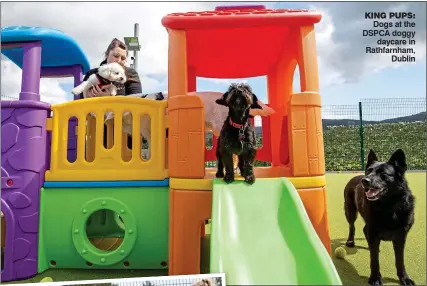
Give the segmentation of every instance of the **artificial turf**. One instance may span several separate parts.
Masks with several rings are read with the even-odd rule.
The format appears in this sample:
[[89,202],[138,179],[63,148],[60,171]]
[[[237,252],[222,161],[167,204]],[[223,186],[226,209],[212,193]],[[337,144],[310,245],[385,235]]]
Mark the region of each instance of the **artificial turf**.
[[[426,172],[421,172],[407,174],[409,185],[416,197],[415,222],[413,229],[409,233],[406,247],[405,258],[407,272],[417,285],[426,285]],[[345,259],[338,259],[333,256],[333,261],[344,285],[366,285],[369,275],[369,252],[362,232],[363,222],[360,217],[356,224],[356,248],[348,249]],[[343,189],[347,181],[355,174],[346,173],[342,174],[327,174],[328,206],[331,241],[333,250],[339,246],[344,246],[348,233],[348,225],[344,216],[343,203]],[[40,282],[43,277],[52,277],[54,281],[63,281],[120,278],[130,277],[163,276],[167,275],[167,271],[121,270],[101,270],[51,269],[30,279],[10,283]],[[382,242],[380,250],[380,265],[384,285],[398,285],[394,263],[394,254],[391,242]],[[209,235],[202,243],[202,254],[201,269],[202,273],[208,273],[209,255]]]
[[[408,236],[405,251],[405,257],[406,269],[410,277],[415,281],[416,285],[426,285],[426,172],[416,172],[405,175],[409,182],[409,186],[416,198],[415,213],[415,223]],[[368,278],[370,274],[368,246],[364,238],[363,229],[363,220],[359,217],[356,222],[356,235],[355,239],[356,247],[352,249],[347,248],[347,254],[344,260],[333,257],[334,263],[344,285],[354,285],[367,284]],[[337,246],[344,246],[348,235],[348,225],[344,215],[343,194],[343,189],[348,180],[354,175],[352,174],[327,174],[328,194],[328,204],[330,231],[333,251]],[[380,249],[380,269],[383,279],[384,285],[399,285],[396,273],[393,247],[391,242],[381,242]]]

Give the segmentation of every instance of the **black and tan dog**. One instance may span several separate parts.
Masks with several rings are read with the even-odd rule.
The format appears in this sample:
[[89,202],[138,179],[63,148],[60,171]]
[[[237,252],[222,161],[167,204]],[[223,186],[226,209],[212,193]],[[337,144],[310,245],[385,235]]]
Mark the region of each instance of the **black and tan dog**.
[[365,224],[363,231],[369,245],[370,257],[370,266],[371,274],[368,282],[372,285],[382,285],[379,261],[379,249],[381,241],[392,241],[395,255],[395,264],[399,280],[401,285],[415,285],[413,280],[409,277],[406,271],[404,261],[404,252],[407,235],[414,223],[414,209],[415,199],[411,191],[405,178],[405,173],[407,169],[405,154],[400,148],[390,158],[387,162],[379,162],[377,157],[373,150],[369,153],[365,171],[365,175],[356,176],[349,181],[346,186],[344,191],[345,205],[345,213],[349,226],[349,235],[346,243],[347,247],[354,247],[355,228],[354,224],[359,212],[364,220]]
[[[240,173],[248,184],[252,184],[256,181],[253,169],[254,160],[256,155],[256,135],[255,130],[250,120],[249,109],[263,109],[258,103],[258,99],[251,89],[250,86],[244,83],[233,83],[229,88],[227,92],[223,94],[221,98],[217,99],[215,103],[228,107],[229,111],[218,138],[216,154],[218,160],[216,178],[223,178],[226,183],[234,182],[233,154],[238,155],[238,166]],[[225,168],[225,176],[224,173],[224,166]]]

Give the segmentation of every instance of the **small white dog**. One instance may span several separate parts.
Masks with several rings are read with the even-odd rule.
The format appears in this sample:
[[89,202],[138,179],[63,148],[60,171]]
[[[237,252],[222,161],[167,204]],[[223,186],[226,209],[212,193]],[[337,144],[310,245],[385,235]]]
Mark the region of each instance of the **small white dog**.
[[[120,64],[116,63],[112,63],[103,65],[97,68],[97,72],[89,76],[88,80],[84,81],[79,85],[75,87],[72,91],[73,94],[76,95],[80,94],[88,90],[94,86],[98,85],[102,89],[103,86],[109,85],[114,82],[117,82],[123,84],[127,81],[124,68]],[[109,88],[111,96],[117,95],[117,88],[112,84],[110,88]]]

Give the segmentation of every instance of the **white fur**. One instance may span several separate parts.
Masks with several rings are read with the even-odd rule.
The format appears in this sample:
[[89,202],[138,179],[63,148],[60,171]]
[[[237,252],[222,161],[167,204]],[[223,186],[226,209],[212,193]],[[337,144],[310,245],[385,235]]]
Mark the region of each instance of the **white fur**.
[[[199,96],[204,104],[205,126],[206,131],[212,131],[213,134],[218,137],[223,124],[228,114],[228,108],[218,104],[214,101],[224,94],[220,92],[191,92],[187,95]],[[150,159],[151,141],[151,123],[149,115],[145,115],[141,118],[140,125],[140,130],[141,134],[147,141],[150,146],[147,155]],[[259,105],[263,108],[262,110],[258,109],[251,109],[249,113],[253,116],[267,116],[273,114],[274,110],[267,106],[259,100],[258,101]],[[123,132],[132,135],[132,118],[130,112],[125,112],[123,115]],[[109,112],[106,117],[106,121],[114,118],[114,113]],[[156,98],[155,93],[146,96],[145,98],[155,100]],[[129,97],[141,97],[143,94],[134,94]],[[165,91],[163,94],[166,101],[169,97]]]
[[[126,81],[126,77],[124,68],[120,64],[116,63],[112,63],[108,64],[102,65],[98,68],[98,75],[112,82],[118,82],[124,84]],[[73,95],[77,95],[87,91],[94,86],[99,85],[100,83],[96,75],[97,74],[91,74],[87,80],[81,83],[72,90]],[[110,90],[110,95],[113,96],[117,95],[117,88],[112,84]]]

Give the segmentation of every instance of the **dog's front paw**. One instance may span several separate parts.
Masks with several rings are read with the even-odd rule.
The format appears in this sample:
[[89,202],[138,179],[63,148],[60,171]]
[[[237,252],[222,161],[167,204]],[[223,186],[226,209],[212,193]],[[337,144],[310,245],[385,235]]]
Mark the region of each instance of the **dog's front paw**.
[[255,181],[256,180],[254,175],[252,174],[253,175],[245,176],[245,182],[249,184],[250,185],[252,185]]
[[72,91],[71,91],[73,95],[77,95],[81,93],[82,93],[81,89],[80,89],[76,87],[77,88],[72,89]]
[[371,275],[371,276],[368,281],[368,284],[371,285],[382,285],[382,278],[381,274],[377,275]]
[[347,241],[346,244],[346,246],[350,248],[354,248],[355,246],[355,242],[353,241]]
[[224,172],[222,171],[217,171],[216,174],[216,178],[223,178],[224,176]]
[[239,168],[241,167],[238,168],[241,176],[244,177],[245,177],[245,172],[244,168]]
[[224,177],[224,181],[228,184],[232,183],[234,180],[234,174],[226,174]]
[[416,285],[414,281],[410,278],[407,276],[406,277],[402,277],[400,279],[399,277],[400,285]]

